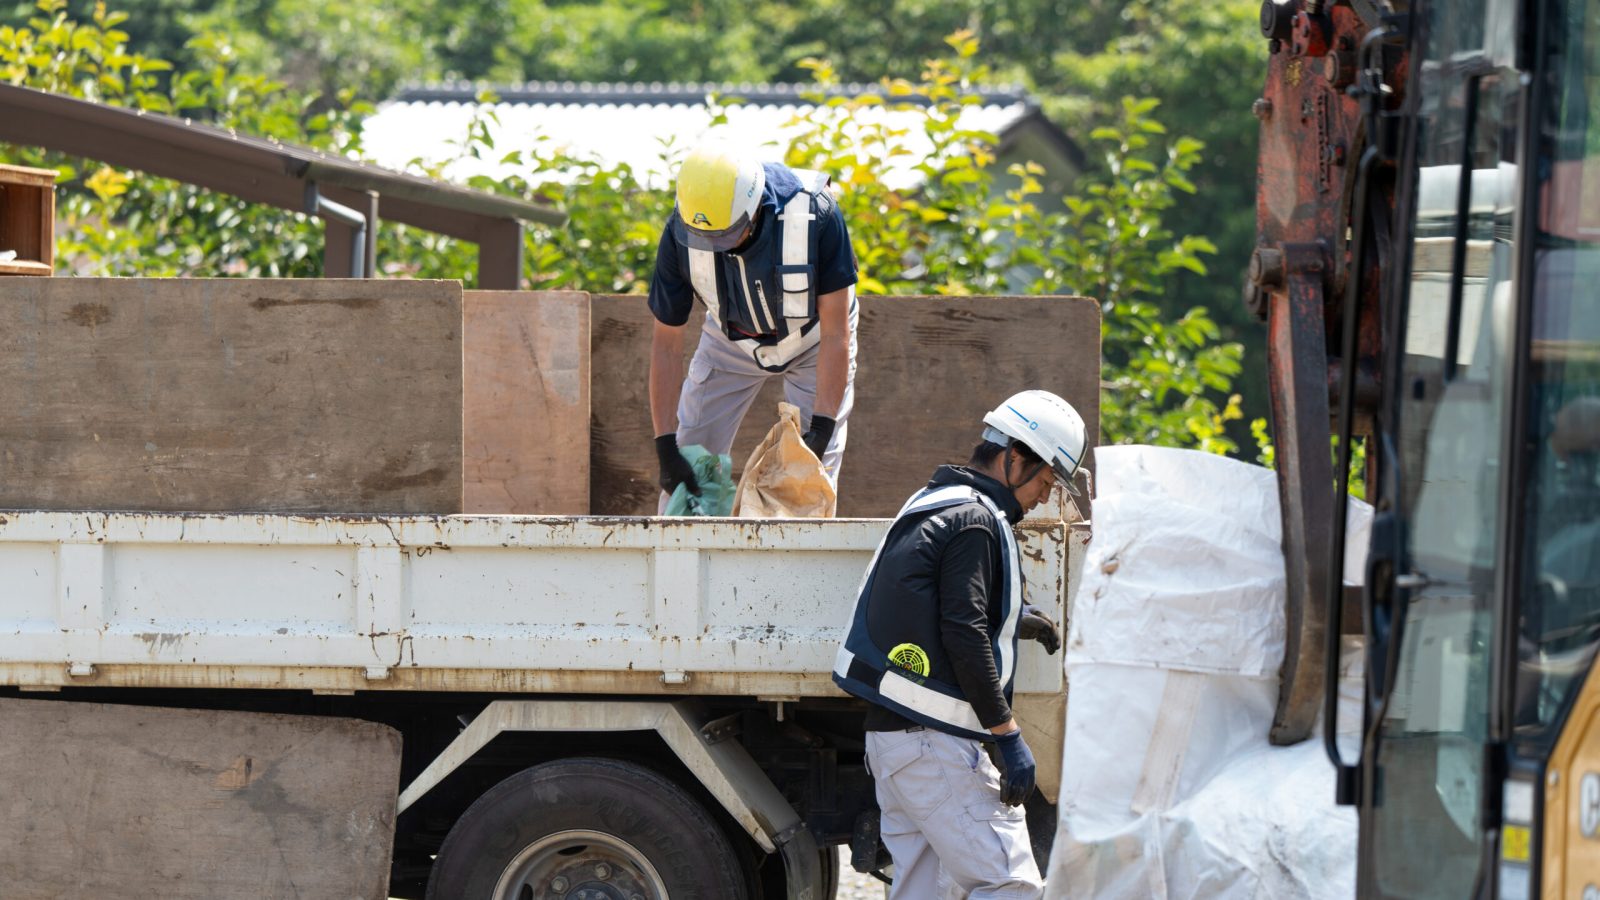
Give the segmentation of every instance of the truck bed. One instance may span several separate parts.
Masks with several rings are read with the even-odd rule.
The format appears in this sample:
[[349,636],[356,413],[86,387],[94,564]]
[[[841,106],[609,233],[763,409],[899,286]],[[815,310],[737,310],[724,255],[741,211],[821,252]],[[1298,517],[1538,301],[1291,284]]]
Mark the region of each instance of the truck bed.
[[[836,694],[829,677],[842,626],[887,520],[772,520],[468,516],[316,516],[0,511],[0,684],[48,690],[64,685],[286,689],[338,693],[359,690],[734,695],[782,699]],[[1026,598],[1062,620],[1069,583],[1088,537],[1087,526],[1040,521],[1021,526]],[[1060,658],[1024,651],[1019,662],[1018,693],[1058,694],[1064,689]]]

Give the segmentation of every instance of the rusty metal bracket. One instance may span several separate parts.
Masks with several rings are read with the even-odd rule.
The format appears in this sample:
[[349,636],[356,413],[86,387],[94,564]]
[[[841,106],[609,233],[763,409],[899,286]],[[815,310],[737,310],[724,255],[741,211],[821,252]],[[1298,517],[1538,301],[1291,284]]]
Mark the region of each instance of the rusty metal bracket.
[[1322,703],[1328,604],[1327,592],[1331,536],[1333,485],[1330,443],[1327,346],[1324,320],[1330,262],[1327,248],[1319,242],[1281,244],[1282,288],[1272,289],[1268,301],[1269,373],[1287,584],[1285,657],[1280,673],[1280,691],[1269,740],[1280,745],[1297,743],[1310,736]]
[[701,727],[701,736],[708,745],[714,745],[738,736],[742,733],[741,714],[735,713],[710,721]]

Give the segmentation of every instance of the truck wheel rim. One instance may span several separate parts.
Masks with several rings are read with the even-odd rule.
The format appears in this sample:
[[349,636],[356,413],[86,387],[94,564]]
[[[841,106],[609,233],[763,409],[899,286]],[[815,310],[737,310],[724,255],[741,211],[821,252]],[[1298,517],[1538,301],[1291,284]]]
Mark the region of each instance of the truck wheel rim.
[[525,847],[504,869],[493,895],[496,900],[667,900],[666,888],[657,870],[641,852],[626,841],[614,835],[588,830],[568,830],[545,836]]

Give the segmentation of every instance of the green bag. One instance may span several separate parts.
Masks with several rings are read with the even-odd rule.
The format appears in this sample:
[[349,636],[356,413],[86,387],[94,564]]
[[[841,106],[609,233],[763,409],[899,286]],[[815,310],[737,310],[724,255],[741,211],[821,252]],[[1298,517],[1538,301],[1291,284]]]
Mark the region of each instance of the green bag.
[[665,516],[730,516],[734,503],[736,488],[731,478],[731,459],[729,455],[714,455],[698,444],[680,448],[680,453],[691,465],[700,489],[698,495],[689,492],[686,484],[680,484],[668,500]]

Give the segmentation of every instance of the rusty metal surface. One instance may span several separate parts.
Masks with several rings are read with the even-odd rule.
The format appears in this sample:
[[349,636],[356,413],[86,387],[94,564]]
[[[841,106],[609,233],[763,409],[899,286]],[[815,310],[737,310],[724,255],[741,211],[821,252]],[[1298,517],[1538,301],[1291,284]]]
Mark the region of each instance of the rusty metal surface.
[[1270,737],[1274,743],[1293,744],[1309,736],[1321,708],[1328,606],[1326,593],[1334,496],[1328,439],[1329,403],[1325,385],[1327,366],[1322,316],[1324,251],[1320,244],[1292,244],[1285,247],[1288,290],[1272,296],[1269,311],[1269,374],[1275,437],[1278,456],[1278,479],[1287,582],[1286,642],[1278,702]]
[[[1394,199],[1387,185],[1369,195],[1368,251],[1360,273],[1352,273],[1351,221],[1356,202],[1358,163],[1370,140],[1359,99],[1348,90],[1356,82],[1361,42],[1378,23],[1374,4],[1265,1],[1260,24],[1271,50],[1264,90],[1253,109],[1260,122],[1257,207],[1258,245],[1251,261],[1247,303],[1268,322],[1268,362],[1283,522],[1283,547],[1290,581],[1286,613],[1289,635],[1278,708],[1271,736],[1276,743],[1295,743],[1309,736],[1321,699],[1333,496],[1330,455],[1331,415],[1343,390],[1355,391],[1355,432],[1365,434],[1382,388],[1378,380],[1381,345],[1379,295],[1387,230],[1369,224],[1387,219]],[[1359,278],[1356,362],[1348,373],[1337,359],[1349,279]],[[1386,83],[1397,84],[1404,60],[1383,58]]]
[[[1262,247],[1332,238],[1342,239],[1347,220],[1351,174],[1363,140],[1358,101],[1346,95],[1338,75],[1354,62],[1351,57],[1368,27],[1350,7],[1338,4],[1331,9],[1331,44],[1335,51],[1318,55],[1308,52],[1296,53],[1293,41],[1285,41],[1269,56],[1268,73],[1257,115],[1261,122],[1257,198],[1258,242]],[[1343,282],[1343,260],[1336,259],[1330,287],[1337,289]]]

